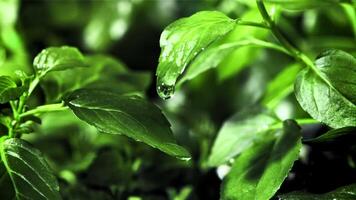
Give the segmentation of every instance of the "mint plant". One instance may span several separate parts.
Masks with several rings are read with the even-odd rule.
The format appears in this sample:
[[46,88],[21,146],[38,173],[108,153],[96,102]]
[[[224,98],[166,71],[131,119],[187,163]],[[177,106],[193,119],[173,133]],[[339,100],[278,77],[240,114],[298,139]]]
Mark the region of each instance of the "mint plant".
[[[356,47],[356,2],[352,0],[268,0],[243,1],[219,0],[178,3],[180,1],[139,1],[117,0],[98,2],[94,0],[57,2],[53,1],[36,2],[28,1],[7,0],[0,2],[0,200],[23,199],[49,199],[108,200],[119,199],[140,200],[153,199],[186,200],[190,199],[257,200],[279,199],[284,200],[341,200],[356,199],[355,143],[356,117]],[[155,32],[161,34],[160,39],[152,39]],[[148,58],[157,62],[146,62]],[[155,47],[150,49],[152,40]]]
[[40,123],[39,115],[44,113],[71,109],[76,116],[95,127],[102,132],[113,134],[123,134],[138,141],[143,142],[168,154],[184,160],[190,160],[190,154],[182,147],[177,144],[171,132],[169,123],[156,106],[138,95],[133,93],[121,94],[92,88],[88,89],[84,86],[80,89],[66,91],[63,95],[61,103],[40,105],[30,109],[27,103],[39,83],[50,73],[78,68],[84,68],[89,71],[93,64],[93,60],[88,59],[73,47],[63,46],[61,47],[51,47],[43,50],[35,57],[33,63],[35,74],[28,75],[20,71],[18,73],[21,84],[17,85],[15,80],[8,76],[1,76],[2,104],[8,103],[12,109],[3,111],[2,117],[3,135],[1,139],[1,191],[6,191],[3,198],[10,199],[61,199],[57,181],[40,151],[21,138],[23,134],[32,133],[31,126],[35,123]]
[[[354,83],[355,78],[356,60],[352,55],[341,50],[328,50],[319,54],[315,61],[306,54],[294,46],[283,34],[275,21],[282,16],[276,11],[272,17],[269,13],[265,3],[274,3],[278,9],[302,9],[323,6],[323,4],[338,5],[339,2],[329,1],[295,1],[289,2],[256,0],[256,5],[261,17],[261,21],[247,21],[243,19],[232,19],[222,13],[214,11],[203,11],[186,18],[180,19],[168,26],[161,35],[160,44],[162,50],[157,71],[157,92],[164,99],[170,98],[173,94],[176,86],[180,86],[183,82],[193,79],[202,73],[212,68],[216,67],[238,48],[246,46],[254,46],[272,49],[290,56],[298,63],[297,68],[293,65],[283,71],[270,84],[264,98],[259,103],[264,109],[247,109],[237,113],[223,125],[218,134],[209,157],[208,165],[217,166],[232,162],[231,170],[223,180],[221,188],[221,198],[229,200],[236,199],[271,199],[278,190],[297,159],[302,146],[300,127],[306,124],[321,122],[335,129],[320,138],[328,138],[328,134],[336,137],[347,131],[342,128],[355,126],[356,118]],[[312,118],[288,120],[282,121],[272,113],[275,105],[293,91],[301,107],[309,114]],[[250,26],[260,29],[268,29],[278,42],[272,42],[256,38],[247,34],[235,41],[225,39],[235,27]],[[315,199],[312,195],[308,195],[297,197],[285,195],[284,199]],[[335,194],[338,198],[343,199],[355,198],[355,192],[351,192],[344,195]],[[347,4],[343,5],[348,7],[353,5]],[[294,90],[289,88],[294,84]],[[322,197],[314,197],[318,199]]]

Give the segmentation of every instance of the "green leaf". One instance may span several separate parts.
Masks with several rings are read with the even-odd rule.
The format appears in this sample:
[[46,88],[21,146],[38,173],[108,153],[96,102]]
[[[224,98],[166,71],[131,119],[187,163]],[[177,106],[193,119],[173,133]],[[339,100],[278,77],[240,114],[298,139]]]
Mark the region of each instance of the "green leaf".
[[300,128],[293,120],[286,120],[284,124],[283,130],[278,132],[278,137],[275,141],[274,137],[265,137],[253,146],[248,149],[237,158],[234,163],[230,172],[223,181],[222,190],[222,200],[233,200],[237,199],[242,200],[249,200],[253,199],[258,200],[264,200],[272,198],[279,188],[288,174],[294,162],[298,157],[301,146],[301,139]]
[[298,73],[301,69],[301,65],[295,63],[290,65],[289,65],[276,76],[267,86],[267,90],[262,100],[262,104],[271,109],[275,107],[279,102],[293,91],[293,87],[296,77]]
[[37,74],[42,77],[46,74],[51,71],[58,71],[75,68],[78,67],[85,67],[86,65],[84,58],[84,57],[78,49],[74,47],[64,46],[60,46],[62,47],[50,47],[43,50],[36,56],[33,63],[36,74]]
[[356,199],[356,184],[352,184],[347,186],[341,187],[335,190],[325,194],[311,194],[303,192],[292,192],[287,194],[281,195],[278,196],[280,200],[352,200]]
[[248,148],[253,144],[255,140],[262,138],[271,131],[270,126],[278,122],[278,119],[266,111],[259,108],[249,108],[237,113],[225,122],[222,127],[219,131],[218,135],[214,143],[211,154],[209,158],[209,165],[213,166],[217,166],[225,163]]
[[117,94],[104,91],[92,90],[80,90],[72,93],[67,100],[67,104],[80,119],[94,126],[100,131],[107,133],[125,135],[137,141],[141,141],[170,155],[186,160],[190,159],[190,154],[182,147],[177,145],[170,128],[170,124],[158,108],[153,104],[138,96],[130,95],[117,95]]
[[303,140],[303,142],[308,143],[326,143],[336,141],[345,141],[351,144],[352,146],[354,143],[354,139],[356,135],[356,127],[343,127],[345,128],[334,129],[327,132],[316,138],[308,139]]
[[26,91],[26,87],[22,86],[18,87],[15,82],[11,77],[7,76],[0,76],[0,104],[2,104],[8,102],[12,100],[16,100],[17,99]]
[[201,11],[189,17],[180,19],[169,25],[163,32],[160,39],[161,53],[159,60],[159,64],[156,72],[157,78],[157,91],[160,96],[165,99],[170,97],[174,92],[174,87],[178,78],[193,59],[206,48],[215,41],[230,32],[235,26],[235,20],[234,20],[219,12],[215,11]]
[[295,84],[295,94],[302,108],[310,114],[314,118],[334,128],[340,128],[348,126],[356,126],[356,75],[356,59],[348,53],[338,50],[331,50],[325,52],[319,56],[315,63],[317,69],[313,70],[309,68],[301,71],[297,77]]
[[292,10],[302,10],[315,8],[325,6],[334,6],[331,4],[335,4],[340,2],[340,0],[265,0],[265,2],[270,3],[271,3],[282,6],[284,8]]
[[[0,182],[0,191],[8,191],[10,192],[7,194],[1,194],[4,192],[1,192],[0,196],[5,195],[9,195],[10,199],[31,199],[42,200],[50,199],[52,200],[61,199],[59,192],[59,187],[56,178],[52,173],[42,154],[25,141],[17,138],[12,138],[1,141],[0,148],[1,158],[4,163],[0,163],[0,173],[6,171],[6,173],[2,173],[7,182]],[[12,184],[10,189],[8,183],[9,180]],[[9,187],[9,190],[4,189]]]

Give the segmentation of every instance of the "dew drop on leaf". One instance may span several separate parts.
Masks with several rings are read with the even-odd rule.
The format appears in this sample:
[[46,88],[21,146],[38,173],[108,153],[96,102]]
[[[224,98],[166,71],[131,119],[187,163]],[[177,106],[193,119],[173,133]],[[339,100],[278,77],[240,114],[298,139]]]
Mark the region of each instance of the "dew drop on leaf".
[[174,93],[174,85],[167,85],[163,83],[159,83],[158,85],[157,83],[157,92],[160,97],[165,100],[169,99]]

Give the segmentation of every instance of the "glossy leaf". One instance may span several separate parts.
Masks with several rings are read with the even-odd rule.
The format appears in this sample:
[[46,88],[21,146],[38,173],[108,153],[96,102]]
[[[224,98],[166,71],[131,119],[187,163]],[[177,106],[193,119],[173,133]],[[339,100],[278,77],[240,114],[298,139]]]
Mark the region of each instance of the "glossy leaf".
[[94,126],[100,131],[107,133],[125,135],[137,141],[143,142],[168,154],[184,160],[190,159],[190,154],[182,147],[177,145],[170,128],[170,124],[157,107],[149,102],[140,97],[132,95],[117,95],[117,94],[104,91],[90,90],[79,90],[71,94],[67,100],[67,104],[80,119]]
[[320,7],[325,6],[332,6],[332,4],[335,4],[341,1],[339,0],[265,0],[266,2],[271,3],[282,6],[284,8],[292,10],[302,10]]
[[331,192],[324,194],[313,194],[302,192],[292,192],[287,194],[281,195],[278,196],[280,200],[352,200],[356,199],[356,184],[352,184],[347,186],[341,187]]
[[78,67],[82,67],[86,66],[85,62],[84,57],[78,49],[74,47],[64,46],[60,46],[62,47],[50,47],[43,50],[36,56],[33,63],[34,67],[35,70],[38,75],[43,76],[47,73],[51,71],[59,71]]
[[169,25],[163,32],[160,39],[161,53],[158,67],[156,72],[157,78],[157,90],[159,95],[163,98],[168,98],[173,94],[175,85],[178,78],[193,59],[206,48],[215,41],[229,32],[235,27],[235,20],[232,19],[217,11],[203,11],[186,18],[180,19]]
[[237,113],[225,122],[222,127],[219,131],[218,135],[214,143],[211,154],[209,158],[209,165],[215,166],[223,164],[250,147],[257,140],[261,138],[265,137],[265,135],[271,131],[270,126],[278,122],[278,119],[266,111],[259,108],[249,108]]
[[[9,193],[3,195],[9,195],[8,199],[35,199],[42,200],[50,199],[52,200],[61,199],[59,192],[59,187],[57,182],[42,154],[25,141],[17,138],[13,138],[2,141],[0,148],[2,163],[0,163],[0,173],[2,172],[4,178],[7,179],[7,182],[0,182],[1,191],[6,191],[2,189],[8,188]],[[9,188],[9,179],[12,187]],[[5,168],[6,173],[3,173]]]
[[15,82],[11,77],[7,76],[0,76],[0,104],[2,104],[8,102],[12,100],[16,100],[17,99],[25,92],[26,88],[27,87],[22,86],[18,87]]
[[295,83],[295,92],[297,99],[304,110],[305,110],[314,118],[334,128],[340,128],[348,126],[356,126],[356,82],[356,59],[348,53],[338,50],[333,50],[322,53],[315,62],[316,68],[316,72],[308,68],[300,72]]
[[272,198],[287,176],[294,162],[298,157],[301,146],[301,137],[300,128],[293,120],[286,120],[284,124],[283,130],[279,131],[276,139],[272,136],[261,139],[253,146],[248,149],[237,158],[234,163],[230,172],[223,181],[222,190],[222,200],[233,200],[237,199],[242,200],[249,200],[253,199],[258,200],[264,200]]

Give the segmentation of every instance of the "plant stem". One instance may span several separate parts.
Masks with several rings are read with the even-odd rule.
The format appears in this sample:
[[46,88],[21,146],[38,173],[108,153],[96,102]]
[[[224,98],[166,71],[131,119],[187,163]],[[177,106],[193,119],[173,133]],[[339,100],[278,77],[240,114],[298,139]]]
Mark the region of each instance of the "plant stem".
[[[310,118],[305,118],[301,119],[295,119],[295,120],[299,125],[303,125],[314,124],[320,123],[320,122],[314,119]],[[268,128],[271,130],[279,129],[283,127],[283,122],[279,122],[277,123],[272,125]]]
[[304,125],[313,124],[321,123],[320,122],[314,119],[310,118],[306,118],[302,119],[298,119],[294,120],[300,125]]
[[283,35],[277,26],[274,22],[269,15],[263,2],[263,0],[256,0],[257,6],[264,20],[269,27],[272,33],[281,44],[288,51],[289,51],[292,56],[297,60],[302,61],[305,65],[309,67],[318,74],[319,74],[319,72],[316,68],[312,61],[311,61],[309,57],[308,57],[292,45]]
[[26,117],[24,116],[34,115],[42,113],[52,112],[57,111],[67,110],[68,108],[66,105],[65,107],[63,101],[62,103],[52,104],[45,105],[39,106],[33,109],[28,111],[21,114],[20,113],[20,117]]

